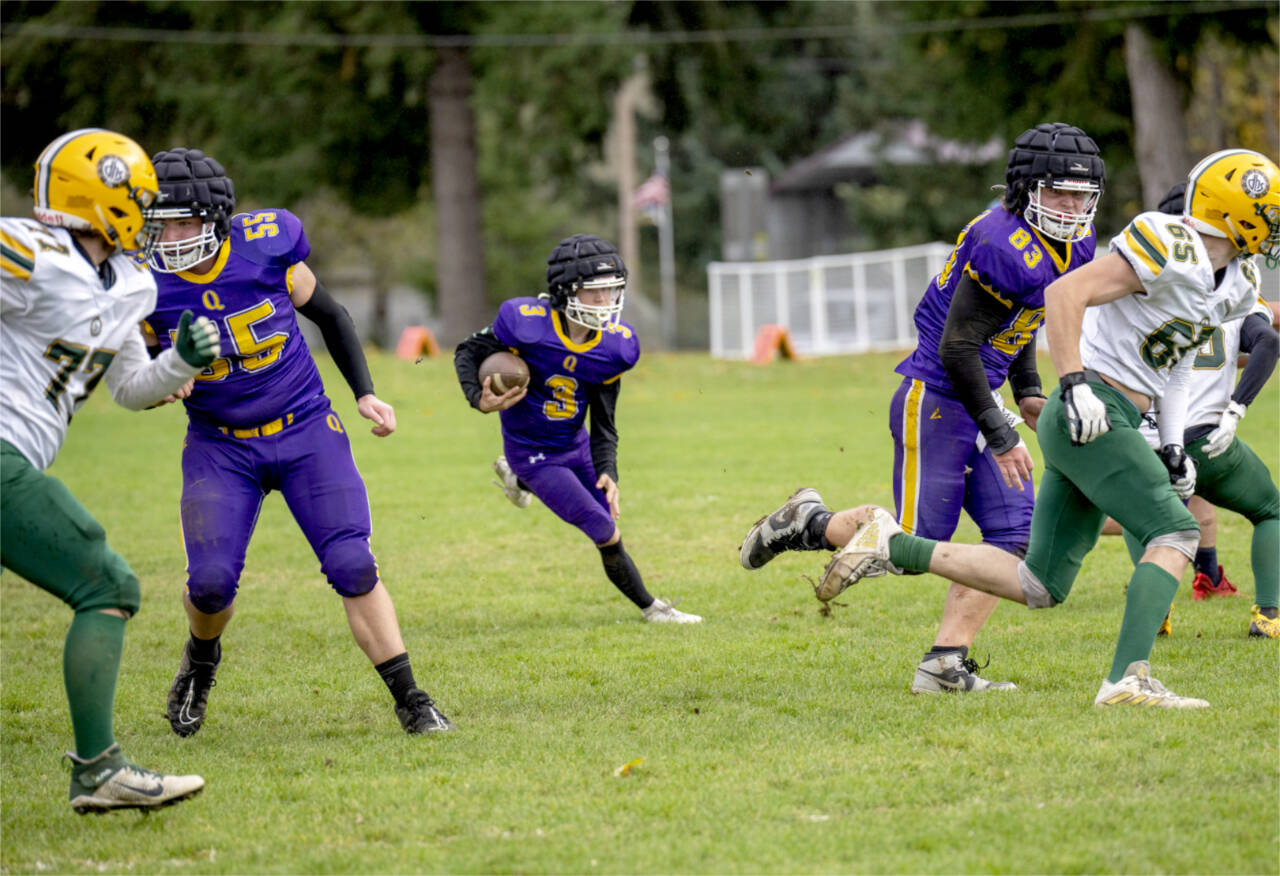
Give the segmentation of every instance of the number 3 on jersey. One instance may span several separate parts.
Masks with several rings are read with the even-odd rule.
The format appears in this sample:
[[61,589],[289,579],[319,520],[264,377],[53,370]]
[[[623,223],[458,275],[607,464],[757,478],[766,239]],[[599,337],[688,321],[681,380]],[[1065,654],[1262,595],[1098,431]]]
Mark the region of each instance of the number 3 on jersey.
[[551,390],[553,399],[543,404],[543,414],[550,419],[570,419],[574,417],[578,409],[576,397],[576,390],[579,382],[574,378],[563,375],[555,375],[544,381]]
[[[257,305],[223,318],[241,367],[246,371],[255,372],[269,367],[277,362],[288,338],[287,332],[280,331],[273,332],[260,339],[254,329],[255,325],[264,322],[277,312],[271,300],[264,300]],[[213,382],[226,379],[233,369],[233,360],[220,356],[194,378],[198,381]],[[176,329],[170,329],[171,342],[176,342]]]

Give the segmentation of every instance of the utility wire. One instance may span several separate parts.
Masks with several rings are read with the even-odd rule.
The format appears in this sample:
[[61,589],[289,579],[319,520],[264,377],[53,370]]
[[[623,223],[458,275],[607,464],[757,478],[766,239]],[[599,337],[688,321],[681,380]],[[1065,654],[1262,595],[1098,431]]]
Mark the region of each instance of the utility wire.
[[1254,9],[1275,11],[1275,0],[1235,0],[1228,2],[1201,0],[1197,2],[1157,3],[1140,6],[1106,5],[1075,10],[1010,16],[991,16],[903,23],[886,26],[870,24],[684,31],[650,31],[621,29],[613,32],[534,34],[467,34],[463,35],[291,33],[210,31],[68,25],[35,22],[7,22],[0,26],[0,36],[7,39],[32,39],[270,46],[274,47],[439,49],[444,48],[501,48],[579,46],[643,46],[795,40],[839,40],[862,36],[879,38],[911,34],[1030,28],[1094,21],[1117,21],[1174,15],[1207,15]]

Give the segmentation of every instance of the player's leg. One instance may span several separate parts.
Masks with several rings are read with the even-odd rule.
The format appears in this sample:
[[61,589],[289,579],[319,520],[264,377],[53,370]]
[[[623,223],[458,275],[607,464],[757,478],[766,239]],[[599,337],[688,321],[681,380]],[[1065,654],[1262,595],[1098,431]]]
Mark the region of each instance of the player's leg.
[[1195,441],[1187,448],[1197,464],[1197,491],[1209,502],[1240,514],[1252,523],[1251,563],[1254,574],[1256,607],[1251,616],[1250,635],[1280,638],[1280,621],[1276,620],[1280,603],[1280,495],[1267,467],[1246,443],[1237,438],[1224,453],[1211,460],[1203,454],[1203,441]]
[[371,516],[366,487],[354,461],[347,435],[335,412],[321,412],[272,437],[279,466],[276,477],[282,496],[321,564],[321,569],[333,589],[341,596],[351,634],[387,686],[395,702],[395,712],[403,728],[410,733],[448,731],[454,726],[416,682],[392,599],[382,580],[370,546]]
[[621,533],[613,520],[605,493],[594,485],[598,479],[586,444],[574,450],[532,463],[516,458],[515,469],[521,481],[556,515],[585,534],[599,550],[603,568],[610,582],[640,610],[646,620],[656,622],[697,623],[701,617],[676,610],[665,600],[655,598],[646,588],[637,566],[623,545]]
[[[139,611],[141,590],[131,568],[106,544],[105,531],[61,482],[38,471],[10,444],[0,441],[0,564],[67,603],[75,613],[66,637],[63,658],[63,677],[75,738],[70,803],[79,813],[120,808],[146,808],[178,802],[199,792],[204,784],[200,777],[159,775],[139,768],[125,760],[113,735],[113,704],[127,618]],[[128,788],[130,784],[143,789],[143,793]]]
[[1238,596],[1238,591],[1226,576],[1225,571],[1220,563],[1216,549],[1217,533],[1217,518],[1215,506],[1198,494],[1192,496],[1187,503],[1188,510],[1194,515],[1201,532],[1200,542],[1192,565],[1194,573],[1192,592],[1194,600],[1202,600],[1211,596]]
[[265,493],[260,481],[256,451],[248,442],[262,439],[238,439],[194,427],[188,430],[182,454],[183,486],[180,508],[183,541],[187,560],[187,584],[182,600],[190,629],[166,703],[166,714],[174,732],[186,738],[202,728],[207,712],[208,701],[222,657],[221,636],[234,612],[234,601],[248,546]]
[[1112,429],[1084,446],[1071,445],[1059,392],[1054,389],[1040,417],[1037,432],[1047,466],[1061,473],[1079,495],[1081,504],[1093,512],[1073,524],[1064,520],[1045,533],[1039,524],[1053,512],[1051,496],[1043,483],[1036,509],[1026,568],[1058,603],[1064,600],[1084,555],[1091,549],[1108,514],[1147,547],[1132,575],[1126,593],[1126,606],[1111,668],[1094,702],[1099,705],[1148,703],[1168,707],[1202,707],[1205,701],[1175,696],[1150,677],[1148,659],[1158,631],[1170,607],[1181,574],[1194,553],[1200,535],[1194,519],[1171,489],[1167,472],[1139,431],[1141,415],[1123,395],[1103,383],[1091,383],[1094,393],[1106,404]]

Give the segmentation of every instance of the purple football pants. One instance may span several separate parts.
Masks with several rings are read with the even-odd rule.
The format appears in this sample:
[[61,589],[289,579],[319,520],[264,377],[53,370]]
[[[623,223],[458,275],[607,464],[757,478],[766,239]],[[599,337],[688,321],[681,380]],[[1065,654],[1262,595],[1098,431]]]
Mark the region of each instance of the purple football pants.
[[892,399],[889,426],[895,442],[893,486],[898,519],[905,532],[936,540],[948,540],[954,533],[963,509],[978,526],[984,542],[1023,556],[1029,541],[1034,499],[1032,482],[1024,482],[1022,492],[1006,486],[990,448],[977,451],[978,427],[958,400],[934,391],[917,379],[905,378]]
[[316,555],[331,586],[342,596],[358,596],[370,591],[378,582],[377,566],[369,544],[371,521],[367,492],[352,455],[348,438],[337,415],[325,406],[269,436],[235,438],[208,424],[190,423],[182,455],[183,482],[181,525],[187,560],[188,592],[191,603],[202,612],[215,613],[228,607],[235,597],[247,549],[265,495],[278,489]]
[[616,527],[603,491],[594,486],[597,478],[587,441],[582,441],[572,450],[559,453],[548,453],[505,443],[504,451],[509,465],[526,487],[560,518],[583,531],[598,547],[610,539]]

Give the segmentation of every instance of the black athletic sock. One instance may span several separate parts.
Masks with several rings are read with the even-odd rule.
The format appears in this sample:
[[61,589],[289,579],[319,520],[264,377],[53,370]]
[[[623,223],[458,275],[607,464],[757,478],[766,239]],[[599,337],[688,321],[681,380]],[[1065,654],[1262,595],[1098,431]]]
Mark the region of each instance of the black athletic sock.
[[834,513],[828,510],[824,509],[811,515],[800,535],[802,550],[836,550],[835,546],[826,539],[825,534],[827,526]]
[[220,635],[210,639],[200,639],[191,633],[189,644],[190,653],[193,660],[204,663],[211,663],[218,662],[221,656],[220,645]]
[[644,586],[642,578],[636,566],[624,549],[621,540],[612,545],[598,547],[606,574],[615,587],[642,610],[652,605],[654,599]]
[[923,659],[927,661],[953,653],[959,653],[962,660],[968,658],[969,648],[966,646],[935,645],[926,654]]
[[1216,546],[1197,549],[1194,561],[1194,568],[1196,572],[1206,574],[1215,585],[1220,583],[1220,568],[1216,550]]
[[408,653],[404,652],[375,666],[376,670],[390,691],[397,704],[403,704],[407,694],[417,688]]

